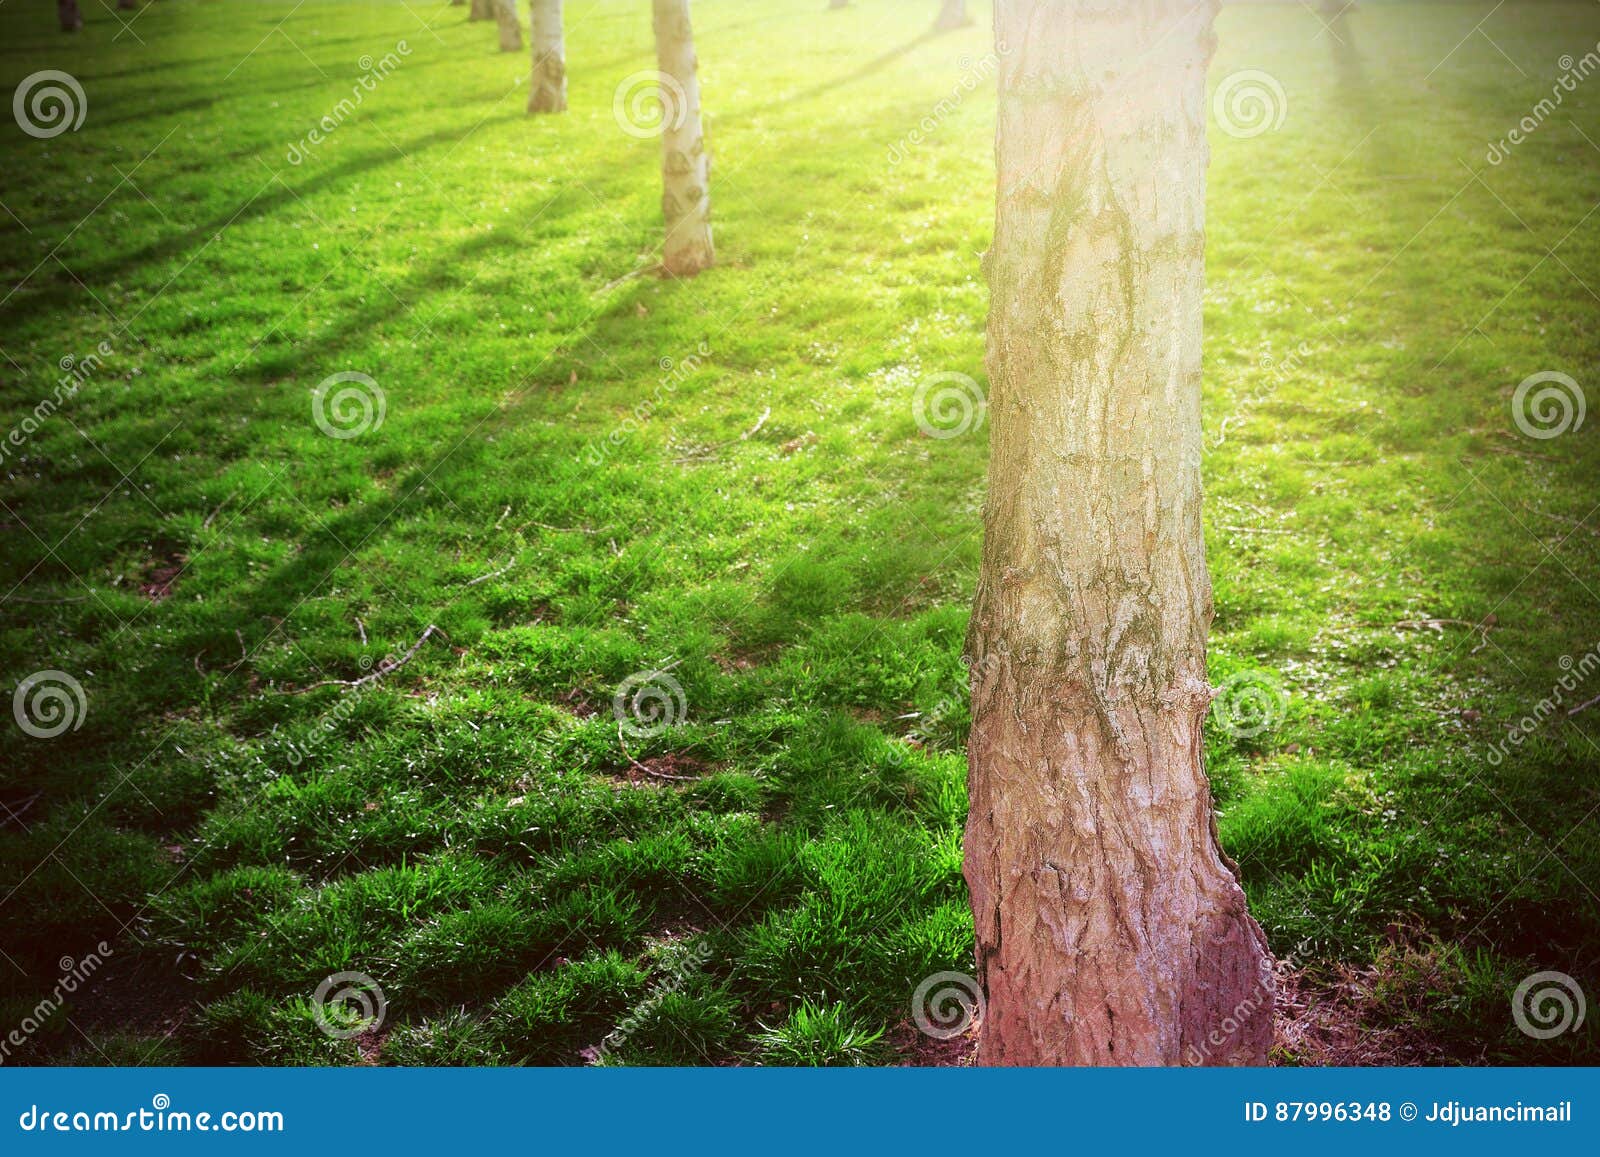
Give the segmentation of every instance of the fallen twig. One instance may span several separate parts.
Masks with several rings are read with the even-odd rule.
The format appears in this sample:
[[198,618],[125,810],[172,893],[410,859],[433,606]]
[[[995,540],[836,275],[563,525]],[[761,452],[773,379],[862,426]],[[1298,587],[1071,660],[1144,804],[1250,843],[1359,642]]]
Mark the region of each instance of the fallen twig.
[[771,407],[767,406],[754,425],[747,431],[741,435],[741,441],[748,440],[760,431],[770,416],[771,412]]
[[445,634],[440,628],[430,623],[418,639],[401,658],[391,663],[381,662],[375,670],[356,680],[324,680],[305,687],[279,693],[299,695],[328,686],[359,687],[377,680],[407,664],[415,655],[428,638],[437,633],[441,635]]

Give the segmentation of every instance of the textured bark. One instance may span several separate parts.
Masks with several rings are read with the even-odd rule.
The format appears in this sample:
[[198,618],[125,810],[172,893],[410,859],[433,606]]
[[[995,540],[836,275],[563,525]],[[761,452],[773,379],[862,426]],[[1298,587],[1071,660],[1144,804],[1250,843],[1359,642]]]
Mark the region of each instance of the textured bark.
[[935,27],[942,30],[948,30],[964,26],[970,23],[965,0],[942,0],[941,8]]
[[663,206],[665,225],[663,269],[674,276],[691,276],[713,264],[714,253],[710,220],[709,181],[710,161],[702,127],[699,87],[688,0],[653,0],[653,17],[663,109]]
[[59,24],[62,31],[74,32],[80,30],[83,26],[83,20],[76,0],[57,0],[58,18]]
[[519,51],[523,48],[520,29],[515,9],[515,0],[493,0],[495,13],[498,25],[501,52]]
[[530,0],[530,38],[532,46],[532,69],[527,109],[529,113],[563,112],[567,107],[567,86],[564,56],[562,0]]
[[1204,645],[1213,605],[1200,524],[1200,373],[1205,169],[1205,80],[1217,0],[996,0],[996,42],[1012,47],[1000,67],[997,225],[986,268],[990,289],[991,464],[979,589],[968,641],[973,695],[966,863],[986,1005],[979,1059],[985,1065],[1262,1063],[1272,1036],[1273,978],[1265,938],[1249,915],[1233,866],[1219,850],[1200,734],[1209,699]]

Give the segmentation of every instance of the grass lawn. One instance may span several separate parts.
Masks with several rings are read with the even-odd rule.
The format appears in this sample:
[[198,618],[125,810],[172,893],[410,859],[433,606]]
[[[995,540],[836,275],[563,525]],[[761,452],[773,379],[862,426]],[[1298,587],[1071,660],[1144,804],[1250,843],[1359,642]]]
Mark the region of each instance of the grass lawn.
[[[932,374],[983,376],[984,253],[993,223],[993,48],[985,2],[972,28],[932,35],[935,1],[696,0],[720,266],[688,283],[653,276],[660,229],[658,143],[621,130],[612,99],[623,78],[654,66],[648,6],[639,0],[568,0],[569,113],[526,117],[527,59],[444,3],[160,0],[125,31],[96,4],[73,39],[38,5],[0,7],[4,87],[46,67],[71,72],[88,97],[83,127],[46,139],[0,131],[0,365],[6,430],[19,429],[72,365],[82,381],[0,461],[0,655],[8,695],[35,672],[66,672],[85,693],[62,734],[41,739],[7,718],[0,769],[0,1034],[20,1023],[91,953],[103,961],[8,1063],[878,1063],[949,1058],[910,1028],[912,991],[934,972],[973,970],[961,857],[967,711],[961,650],[979,555],[985,432],[925,437],[911,403]],[[1600,998],[1600,710],[1565,712],[1600,693],[1600,417],[1550,439],[1519,430],[1512,393],[1530,374],[1564,372],[1600,403],[1600,79],[1590,78],[1498,165],[1485,155],[1600,38],[1594,4],[1373,3],[1330,33],[1305,5],[1225,9],[1212,82],[1260,69],[1282,86],[1282,125],[1252,137],[1212,131],[1206,371],[1207,537],[1217,596],[1211,674],[1249,725],[1218,715],[1207,742],[1223,838],[1284,969],[1282,1061],[1600,1061],[1600,1021],[1545,1041],[1517,1030],[1511,992],[1531,972],[1560,970]],[[388,1001],[381,1030],[320,1032],[318,982],[345,970],[374,979]],[[384,403],[355,437],[329,437],[314,418],[319,383],[339,372],[370,375]],[[388,53],[396,63],[349,114],[332,112]],[[321,396],[330,429],[354,416]]]

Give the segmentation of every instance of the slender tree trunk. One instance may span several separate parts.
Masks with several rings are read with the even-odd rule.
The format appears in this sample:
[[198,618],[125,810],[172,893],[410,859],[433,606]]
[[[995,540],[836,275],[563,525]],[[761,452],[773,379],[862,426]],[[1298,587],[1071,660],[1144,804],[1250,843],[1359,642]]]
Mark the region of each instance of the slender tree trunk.
[[1216,0],[996,0],[996,42],[1011,48],[1000,67],[997,218],[986,269],[990,290],[991,463],[980,583],[968,641],[973,683],[966,873],[975,917],[978,969],[987,1000],[979,1062],[1005,1065],[1262,1063],[1272,1038],[1273,980],[1267,945],[1217,839],[1200,735],[1209,700],[1204,644],[1213,606],[1200,522],[1200,375],[1205,175],[1205,88]]
[[531,113],[564,112],[567,107],[567,87],[563,38],[562,0],[530,0],[530,38],[532,46],[532,70],[527,111]]
[[663,267],[670,275],[691,276],[712,265],[714,254],[710,218],[709,185],[710,160],[702,128],[699,87],[688,0],[652,0],[663,110],[663,156],[665,237]]
[[941,8],[935,27],[942,30],[949,30],[964,26],[970,23],[965,0],[942,0]]
[[77,0],[57,0],[58,20],[62,31],[75,32],[83,28],[83,22]]
[[523,48],[520,29],[515,7],[515,0],[492,0],[498,25],[501,52],[519,51]]
[[493,0],[471,0],[469,14],[469,22],[473,22],[490,19],[492,15],[492,6]]

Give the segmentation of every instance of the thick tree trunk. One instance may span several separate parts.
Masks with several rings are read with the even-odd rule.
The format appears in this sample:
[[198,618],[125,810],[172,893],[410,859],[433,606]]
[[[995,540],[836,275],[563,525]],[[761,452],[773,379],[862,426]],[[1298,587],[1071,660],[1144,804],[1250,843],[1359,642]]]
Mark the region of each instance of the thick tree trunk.
[[935,27],[942,30],[949,30],[964,26],[970,23],[965,0],[942,0],[941,8]]
[[562,0],[530,0],[530,38],[532,46],[532,69],[527,112],[532,113],[562,112],[567,109],[566,73],[564,57]]
[[674,276],[691,276],[712,265],[714,254],[710,220],[709,181],[710,160],[702,128],[699,87],[688,0],[652,0],[663,111],[663,158],[665,235],[663,269]]
[[506,52],[519,51],[523,48],[520,29],[515,9],[515,0],[492,0],[498,25],[501,51]]
[[489,19],[493,16],[492,9],[493,0],[471,0],[469,14],[469,23]]
[[57,0],[58,20],[62,31],[74,32],[80,30],[83,26],[83,20],[76,0]]
[[996,0],[996,42],[1012,48],[999,68],[998,198],[994,246],[985,260],[990,289],[991,461],[981,576],[968,642],[973,694],[966,863],[986,1005],[980,1063],[1145,1065],[1262,1063],[1272,1038],[1273,980],[1267,945],[1217,839],[1200,735],[1209,700],[1204,643],[1213,608],[1200,522],[1200,374],[1205,174],[1205,88],[1216,0]]

